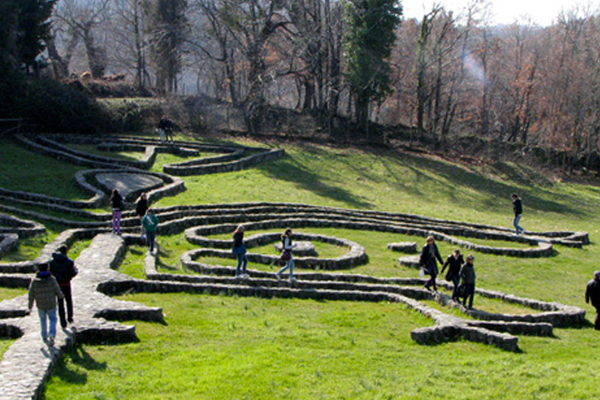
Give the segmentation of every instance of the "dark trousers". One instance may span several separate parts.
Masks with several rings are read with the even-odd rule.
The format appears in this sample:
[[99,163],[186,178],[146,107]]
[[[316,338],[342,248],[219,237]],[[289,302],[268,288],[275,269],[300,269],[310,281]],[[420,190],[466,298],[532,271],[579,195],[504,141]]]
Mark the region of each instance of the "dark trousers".
[[465,296],[463,300],[463,305],[467,306],[467,300],[469,300],[469,303],[468,308],[472,308],[473,300],[475,292],[475,284],[466,284],[465,282]]
[[458,274],[451,273],[451,276],[454,286],[452,297],[453,300],[458,300],[458,288],[460,279],[458,275]]
[[595,330],[600,330],[600,307],[596,308],[597,316],[596,314],[595,326]]
[[425,285],[425,287],[429,288],[433,285],[433,289],[437,291],[436,280],[437,275],[432,273],[430,278]]
[[[73,306],[70,283],[65,284],[60,284],[59,286],[64,296],[64,299],[58,299],[58,309],[60,321],[61,325],[63,328],[67,326],[67,320],[72,323],[73,319]],[[65,317],[65,309],[64,304],[66,300],[67,311]]]
[[156,235],[156,231],[146,231],[146,234],[147,246],[150,252],[153,252],[154,248],[155,241]]

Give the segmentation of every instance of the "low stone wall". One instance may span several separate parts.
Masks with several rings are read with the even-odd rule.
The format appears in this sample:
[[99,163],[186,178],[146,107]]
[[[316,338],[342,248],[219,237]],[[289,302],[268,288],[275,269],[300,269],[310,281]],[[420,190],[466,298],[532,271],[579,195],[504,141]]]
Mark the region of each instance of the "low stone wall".
[[406,253],[413,254],[411,253],[416,253],[418,252],[417,243],[413,242],[400,242],[396,243],[391,243],[387,245],[387,248],[393,251]]
[[0,214],[0,234],[5,234],[10,233],[17,234],[21,238],[31,237],[45,233],[46,229],[43,225],[35,221],[29,220],[25,220],[12,216],[13,215]]
[[184,176],[221,173],[239,171],[260,163],[282,158],[285,153],[283,149],[272,149],[259,154],[257,154],[232,161],[209,164],[196,165],[188,166],[176,164],[166,165],[164,167],[164,172],[168,174],[179,176]]
[[0,234],[0,257],[8,253],[13,249],[15,248],[18,243],[19,236],[16,234]]

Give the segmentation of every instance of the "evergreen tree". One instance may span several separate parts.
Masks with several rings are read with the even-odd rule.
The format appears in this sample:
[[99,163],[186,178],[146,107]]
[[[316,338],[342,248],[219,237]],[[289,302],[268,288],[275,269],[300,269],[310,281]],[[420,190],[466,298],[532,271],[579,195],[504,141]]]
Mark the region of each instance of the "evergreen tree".
[[372,102],[380,103],[391,93],[390,80],[391,68],[387,60],[391,54],[391,50],[395,40],[395,29],[399,26],[402,9],[397,0],[347,0],[347,15],[346,58],[348,70],[346,76],[355,105],[355,118],[359,126],[366,129],[369,116],[369,107]]
[[50,24],[49,20],[56,0],[18,0],[18,4],[19,8],[18,13],[17,42],[18,54],[19,61],[23,64],[27,72],[32,70],[37,71],[38,67],[37,58],[39,54],[43,52],[46,46],[45,42],[50,36]]
[[2,0],[0,3],[0,78],[5,75],[7,71],[15,69],[18,64],[16,54],[16,37],[18,18],[18,0]]
[[156,89],[162,93],[173,92],[177,92],[177,82],[176,78],[181,69],[181,48],[187,29],[187,19],[185,15],[187,8],[187,0],[152,0],[147,9],[151,39],[151,56],[154,63],[156,74]]
[[37,71],[37,58],[45,50],[45,42],[50,36],[50,24],[49,20],[56,0],[1,0],[0,5],[0,68],[5,71],[12,70],[24,67],[27,72]]

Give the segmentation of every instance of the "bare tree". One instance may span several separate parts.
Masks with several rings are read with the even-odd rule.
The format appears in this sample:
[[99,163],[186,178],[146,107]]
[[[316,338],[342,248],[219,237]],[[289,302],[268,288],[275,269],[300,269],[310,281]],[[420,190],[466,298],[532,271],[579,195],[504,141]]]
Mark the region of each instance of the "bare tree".
[[64,66],[68,64],[72,55],[72,51],[77,44],[77,40],[81,39],[85,47],[87,57],[90,70],[93,77],[100,77],[104,75],[107,66],[106,49],[96,44],[95,29],[104,24],[107,20],[107,12],[110,0],[101,0],[91,3],[74,0],[64,0],[59,2],[54,17],[61,21],[69,27],[72,36],[78,36],[79,39],[70,38],[64,59],[57,58],[58,52],[55,46],[51,53],[58,64],[63,66],[61,73],[64,73]]

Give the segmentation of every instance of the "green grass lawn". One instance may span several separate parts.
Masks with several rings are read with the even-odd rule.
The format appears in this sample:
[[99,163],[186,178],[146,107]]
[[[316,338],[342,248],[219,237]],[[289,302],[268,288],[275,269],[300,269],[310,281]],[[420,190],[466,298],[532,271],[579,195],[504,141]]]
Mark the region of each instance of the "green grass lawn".
[[[556,338],[519,337],[520,353],[509,353],[487,346],[462,341],[423,347],[410,340],[410,331],[433,323],[401,305],[277,299],[264,299],[178,294],[135,294],[119,298],[164,308],[168,326],[134,321],[141,342],[122,345],[80,346],[69,351],[50,379],[45,395],[47,399],[314,399],[596,399],[600,360],[595,351],[599,335],[594,329],[555,329]],[[552,258],[523,259],[474,253],[478,287],[543,300],[584,307],[593,321],[592,308],[584,303],[583,292],[600,258],[598,238],[600,188],[553,181],[531,169],[512,164],[490,167],[468,167],[439,160],[381,150],[332,149],[309,144],[286,146],[285,158],[233,173],[184,177],[187,192],[158,201],[157,206],[265,201],[301,203],[359,209],[410,213],[440,218],[510,227],[512,222],[510,194],[517,191],[524,200],[523,228],[532,231],[563,230],[588,231],[592,244],[579,250],[555,245]],[[380,276],[417,277],[419,271],[398,265],[397,258],[403,255],[386,249],[389,242],[416,241],[420,248],[424,238],[344,229],[294,229],[351,239],[365,247],[370,261],[347,272]],[[34,156],[14,146],[14,151],[31,161],[30,172],[0,169],[0,187],[15,186],[14,177],[29,179],[49,163],[60,166],[57,173],[46,178],[40,193],[56,185],[62,197],[77,197],[61,186],[76,168]],[[179,262],[180,253],[197,247],[186,242],[183,233],[157,237],[161,248],[158,267],[161,272],[185,273]],[[144,247],[131,246],[119,271],[137,278],[143,278]],[[520,307],[475,296],[475,306],[491,312],[527,313]],[[345,250],[329,245],[318,247],[319,253],[334,256]],[[483,245],[523,247],[512,242],[471,240]],[[234,266],[234,259],[205,258],[205,262]],[[18,257],[29,258],[42,243],[34,243]],[[443,257],[450,253],[455,245],[438,242]],[[271,244],[250,251],[276,253]],[[269,270],[273,267],[249,263],[249,268]],[[9,153],[0,148],[1,166]]]
[[56,369],[46,391],[46,399],[416,399],[592,398],[596,390],[598,359],[592,354],[597,340],[597,333],[590,329],[557,330],[557,338],[521,337],[523,353],[508,353],[489,346],[460,341],[433,346],[421,346],[410,340],[410,330],[431,324],[428,320],[398,304],[243,298],[179,294],[157,295],[138,294],[119,298],[164,308],[168,326],[134,321],[141,342],[122,345],[83,346],[71,349]]

